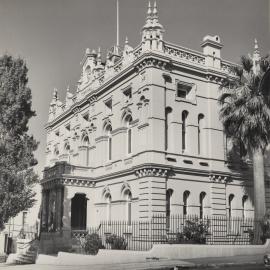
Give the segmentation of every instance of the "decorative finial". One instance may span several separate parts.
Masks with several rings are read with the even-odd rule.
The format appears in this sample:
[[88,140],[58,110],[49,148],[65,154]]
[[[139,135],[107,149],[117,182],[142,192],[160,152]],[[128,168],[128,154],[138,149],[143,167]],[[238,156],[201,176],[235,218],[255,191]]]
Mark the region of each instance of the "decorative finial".
[[70,92],[70,88],[68,84],[67,87],[66,91],[69,92]]
[[127,46],[129,42],[128,41],[128,37],[126,36],[125,43]]
[[90,54],[90,49],[88,48],[86,48],[85,54]]
[[147,15],[151,15],[152,11],[151,10],[151,4],[149,0],[148,7]]
[[97,56],[98,60],[101,60],[101,48],[99,46]]
[[149,0],[147,15],[147,18],[146,20],[149,24],[151,22],[152,16],[151,4]]
[[258,43],[256,37],[254,40],[255,45],[254,43],[254,50],[252,58],[253,62],[253,70],[254,74],[258,74],[260,69],[259,60],[261,59],[260,54]]
[[155,16],[156,17],[158,12],[157,11],[157,4],[155,0],[154,5],[153,12],[153,16]]
[[258,43],[256,37],[254,41],[255,43],[254,47],[255,51],[258,50]]
[[57,88],[54,88],[53,93],[53,99],[57,100],[58,92]]
[[92,51],[92,54],[96,54],[96,52],[94,48]]

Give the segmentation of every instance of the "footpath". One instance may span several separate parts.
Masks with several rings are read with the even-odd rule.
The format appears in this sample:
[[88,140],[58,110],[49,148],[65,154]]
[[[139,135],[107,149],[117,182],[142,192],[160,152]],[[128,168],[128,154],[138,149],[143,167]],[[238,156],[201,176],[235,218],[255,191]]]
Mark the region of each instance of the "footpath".
[[213,268],[235,266],[243,266],[254,265],[254,267],[263,265],[263,255],[250,255],[248,256],[220,257],[221,258],[202,258],[179,260],[173,260],[153,258],[148,258],[145,262],[131,263],[114,264],[106,265],[98,264],[89,266],[89,265],[48,265],[34,265],[36,264],[28,265],[6,265],[0,262],[0,269],[15,270],[30,270],[34,269],[43,270],[78,270],[90,270],[100,270],[104,269],[117,270],[119,269],[122,270],[126,269],[131,270],[142,270],[159,269],[166,270],[175,269],[173,270],[182,269],[194,269]]

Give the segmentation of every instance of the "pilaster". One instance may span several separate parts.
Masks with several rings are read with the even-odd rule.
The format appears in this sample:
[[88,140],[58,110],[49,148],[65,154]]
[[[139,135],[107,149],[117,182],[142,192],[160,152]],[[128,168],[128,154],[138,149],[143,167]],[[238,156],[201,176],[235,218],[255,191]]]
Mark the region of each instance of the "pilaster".
[[229,180],[230,179],[226,176],[217,175],[211,174],[210,176],[209,174],[209,179],[211,182],[211,196],[212,214],[213,216],[217,215],[222,216],[226,216],[226,184]]
[[168,173],[168,169],[152,168],[144,168],[136,171],[136,174],[139,179],[139,216],[140,220],[147,220],[151,219],[154,215],[165,215],[166,211],[166,178]]

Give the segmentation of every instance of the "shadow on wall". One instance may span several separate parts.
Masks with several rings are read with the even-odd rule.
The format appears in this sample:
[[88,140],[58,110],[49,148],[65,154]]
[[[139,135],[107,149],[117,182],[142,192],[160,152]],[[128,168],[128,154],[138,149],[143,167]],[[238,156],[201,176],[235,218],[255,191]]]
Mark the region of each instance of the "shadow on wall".
[[243,185],[243,193],[248,196],[252,205],[254,205],[254,197],[253,188],[247,186],[253,185],[253,179],[252,160],[251,156],[252,157],[251,153],[248,153],[244,147],[239,141],[234,141],[234,142],[231,140],[227,141],[227,160],[228,168],[235,172],[239,174],[239,176],[249,182],[251,184],[245,185]]

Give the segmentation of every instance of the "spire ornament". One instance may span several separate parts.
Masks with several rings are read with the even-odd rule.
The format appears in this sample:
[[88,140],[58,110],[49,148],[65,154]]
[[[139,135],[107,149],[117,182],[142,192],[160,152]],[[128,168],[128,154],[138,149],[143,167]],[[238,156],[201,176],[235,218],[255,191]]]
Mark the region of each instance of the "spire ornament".
[[259,63],[261,58],[259,48],[257,39],[255,37],[254,42],[254,50],[252,58],[253,64],[253,70],[254,74],[258,74],[260,69],[260,67]]

